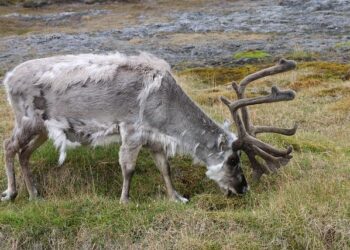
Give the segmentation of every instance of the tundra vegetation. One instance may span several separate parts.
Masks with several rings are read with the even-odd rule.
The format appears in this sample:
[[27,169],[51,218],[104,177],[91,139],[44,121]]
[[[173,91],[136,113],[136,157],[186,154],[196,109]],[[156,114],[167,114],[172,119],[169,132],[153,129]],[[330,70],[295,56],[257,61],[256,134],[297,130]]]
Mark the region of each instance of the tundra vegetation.
[[[131,189],[132,202],[126,206],[119,204],[122,181],[121,171],[118,162],[118,146],[73,149],[69,151],[64,166],[57,167],[58,153],[49,141],[35,153],[31,161],[33,174],[40,192],[44,199],[29,203],[24,182],[21,178],[20,167],[16,161],[19,195],[15,202],[0,203],[0,249],[56,248],[61,249],[85,248],[90,249],[108,248],[191,249],[306,249],[350,249],[350,80],[345,77],[350,70],[350,65],[338,62],[324,61],[317,53],[302,49],[296,49],[283,55],[288,59],[298,60],[298,66],[296,70],[262,79],[252,85],[245,94],[249,97],[265,95],[274,84],[283,89],[292,88],[298,93],[296,99],[290,102],[251,106],[251,118],[255,124],[273,125],[281,127],[291,127],[294,121],[298,121],[299,127],[295,136],[291,137],[276,135],[258,135],[261,139],[282,148],[289,144],[293,146],[293,158],[288,165],[273,175],[263,176],[259,182],[254,182],[251,177],[248,158],[243,157],[243,166],[252,190],[243,197],[224,198],[216,184],[205,177],[205,166],[193,166],[191,159],[183,156],[171,159],[174,184],[178,192],[191,199],[187,205],[168,201],[163,180],[147,150],[141,150]],[[274,64],[274,56],[242,65],[202,67],[188,67],[184,64],[174,73],[185,92],[211,117],[219,122],[231,117],[227,107],[220,102],[219,96],[235,99],[235,93],[228,87],[231,80],[239,81],[248,74]],[[9,136],[13,127],[13,115],[6,99],[5,91],[0,84],[0,142]],[[27,27],[21,32],[21,24],[0,25],[0,36],[23,34],[33,29],[39,30],[40,26]],[[3,153],[0,147],[0,191],[6,188]],[[166,38],[184,40],[184,33]],[[106,21],[91,28],[96,29],[111,23]],[[337,47],[346,48],[348,44],[340,41]],[[147,39],[129,41],[142,44]],[[5,69],[0,69],[0,77],[5,73]],[[189,39],[185,42],[201,42]]]

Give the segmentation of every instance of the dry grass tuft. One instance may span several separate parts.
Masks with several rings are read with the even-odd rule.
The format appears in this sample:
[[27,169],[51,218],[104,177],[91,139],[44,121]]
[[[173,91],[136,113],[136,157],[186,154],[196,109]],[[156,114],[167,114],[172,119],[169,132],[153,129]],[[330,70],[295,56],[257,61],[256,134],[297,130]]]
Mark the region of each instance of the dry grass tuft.
[[300,91],[302,89],[315,87],[321,84],[322,82],[321,80],[308,77],[306,77],[301,79],[300,79],[294,82],[289,85],[290,88],[296,91]]
[[0,17],[0,36],[18,35],[22,35],[27,33],[31,31],[32,29],[31,25],[27,23],[16,20],[11,20],[5,19]]
[[334,87],[326,89],[322,89],[316,93],[316,96],[321,97],[328,97],[326,96],[333,97],[350,96],[350,86],[343,86],[339,87]]
[[330,110],[339,111],[346,112],[344,113],[349,113],[350,111],[350,101],[349,97],[345,97],[347,98],[343,98],[338,101],[337,101],[331,105],[330,106]]
[[161,39],[167,42],[167,44],[179,46],[187,46],[193,44],[198,46],[198,45],[210,43],[215,43],[236,40],[242,41],[261,40],[266,40],[271,36],[263,34],[246,33],[230,32],[209,32],[205,33],[182,33],[162,34]]

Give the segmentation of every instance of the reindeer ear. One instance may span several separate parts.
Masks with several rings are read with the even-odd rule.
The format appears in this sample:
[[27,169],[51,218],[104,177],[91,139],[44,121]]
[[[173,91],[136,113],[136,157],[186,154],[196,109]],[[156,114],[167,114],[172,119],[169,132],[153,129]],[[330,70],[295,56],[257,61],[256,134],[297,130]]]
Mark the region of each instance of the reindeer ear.
[[225,119],[222,125],[222,126],[225,130],[229,130],[229,129],[233,123],[232,121],[227,121],[229,120]]
[[227,147],[227,142],[228,142],[227,138],[224,134],[220,134],[220,136],[219,136],[217,144],[219,149],[222,151],[223,151],[224,147]]

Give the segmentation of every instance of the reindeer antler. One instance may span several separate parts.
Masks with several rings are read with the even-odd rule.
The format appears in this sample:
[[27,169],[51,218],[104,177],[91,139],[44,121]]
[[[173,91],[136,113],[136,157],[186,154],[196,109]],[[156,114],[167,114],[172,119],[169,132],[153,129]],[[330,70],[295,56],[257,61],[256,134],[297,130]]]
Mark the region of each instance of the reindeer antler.
[[[272,75],[288,71],[293,69],[297,66],[295,62],[282,59],[276,65],[262,70],[247,76],[238,85],[235,81],[231,85],[236,92],[238,100],[232,102],[222,96],[221,99],[225,105],[229,108],[238,130],[238,138],[232,145],[233,150],[242,150],[247,154],[252,166],[254,178],[259,179],[263,173],[268,174],[275,171],[280,167],[287,164],[292,157],[291,154],[293,148],[289,147],[285,150],[279,150],[254,137],[259,133],[276,133],[286,135],[294,135],[297,129],[297,125],[290,129],[264,126],[253,126],[249,118],[249,112],[247,106],[259,104],[293,100],[295,97],[295,92],[291,90],[280,91],[276,86],[272,86],[270,95],[253,98],[245,98],[245,89],[249,83],[266,76]],[[260,157],[265,161],[265,164],[260,162],[256,159],[256,155]],[[242,118],[238,112],[239,108],[241,110]]]

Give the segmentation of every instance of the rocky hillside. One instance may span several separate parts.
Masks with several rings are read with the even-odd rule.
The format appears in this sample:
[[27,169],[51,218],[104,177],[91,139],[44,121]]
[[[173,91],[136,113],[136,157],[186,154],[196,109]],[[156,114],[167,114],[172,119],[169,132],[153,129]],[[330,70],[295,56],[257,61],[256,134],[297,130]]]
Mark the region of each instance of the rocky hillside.
[[120,3],[96,5],[73,4],[48,6],[38,9],[24,9],[20,7],[0,7],[0,68],[4,71],[25,60],[54,54],[83,53],[91,52],[98,53],[110,52],[118,50],[123,52],[134,53],[141,50],[150,51],[179,67],[187,66],[232,65],[284,56],[295,59],[310,60],[317,59],[345,61],[350,60],[350,0],[322,1],[298,1],[294,0],[276,1],[265,0],[261,1],[225,1],[215,2],[209,1],[180,1],[175,4],[170,1],[143,1],[131,3]]

